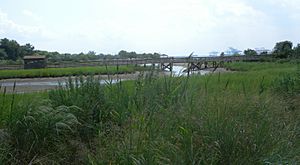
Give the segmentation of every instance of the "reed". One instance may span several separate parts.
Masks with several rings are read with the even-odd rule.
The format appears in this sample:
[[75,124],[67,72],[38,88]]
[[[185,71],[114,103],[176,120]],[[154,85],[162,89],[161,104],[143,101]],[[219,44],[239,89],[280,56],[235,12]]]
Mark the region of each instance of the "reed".
[[51,77],[72,76],[89,75],[94,74],[92,75],[100,74],[98,75],[105,74],[115,74],[132,73],[139,70],[143,70],[145,68],[140,67],[128,66],[117,66],[119,67],[113,66],[109,66],[105,67],[99,66],[101,67],[85,67],[65,68],[56,68],[36,69],[16,70],[0,70],[0,79],[17,78],[24,78],[45,77]]
[[[16,95],[12,113],[12,119],[7,121],[7,113],[3,113],[5,117],[1,117],[4,124],[0,125],[8,135],[8,141],[0,143],[0,162],[19,164],[33,163],[40,164],[142,164],[298,164],[300,151],[299,136],[299,103],[294,100],[299,98],[299,70],[295,64],[265,64],[270,67],[263,67],[258,63],[241,63],[236,65],[244,71],[225,74],[215,74],[203,76],[177,77],[158,77],[154,72],[141,74],[137,80],[127,81],[120,81],[114,85],[110,80],[104,85],[100,84],[98,79],[91,76],[85,81],[79,77],[72,82],[71,78],[67,84],[45,94],[44,101],[32,102],[21,101],[20,96]],[[0,97],[0,101],[8,102],[12,96]],[[2,110],[6,112],[10,104],[6,104]]]

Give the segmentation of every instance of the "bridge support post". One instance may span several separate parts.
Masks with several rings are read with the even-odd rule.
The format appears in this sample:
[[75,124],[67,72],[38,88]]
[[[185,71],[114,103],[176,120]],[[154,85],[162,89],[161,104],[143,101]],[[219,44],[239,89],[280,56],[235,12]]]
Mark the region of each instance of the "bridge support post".
[[193,71],[197,70],[201,70],[202,62],[198,62],[196,63],[192,62],[187,66],[189,66],[189,70]]
[[224,67],[224,61],[220,61],[219,64],[220,67]]
[[215,61],[212,62],[213,68],[216,68],[217,66],[217,62]]
[[173,69],[173,63],[166,63],[168,64],[161,63],[161,70],[169,69],[167,70],[172,71]]
[[208,62],[206,60],[204,63],[204,68],[208,68]]

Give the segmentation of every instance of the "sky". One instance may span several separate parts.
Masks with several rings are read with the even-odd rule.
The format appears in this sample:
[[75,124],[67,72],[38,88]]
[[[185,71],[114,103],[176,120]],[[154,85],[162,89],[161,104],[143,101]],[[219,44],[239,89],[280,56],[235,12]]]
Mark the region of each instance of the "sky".
[[223,52],[229,47],[233,47],[242,50],[261,47],[272,49],[276,42],[287,40],[292,41],[295,45],[300,42],[300,0],[0,0],[0,38],[7,38],[16,40],[21,44],[30,43],[40,50],[55,51],[62,53],[76,53],[92,51],[108,54],[117,54],[120,50],[133,51],[140,53],[158,52],[163,54],[183,56],[188,55],[192,52],[199,55],[205,55],[212,51]]

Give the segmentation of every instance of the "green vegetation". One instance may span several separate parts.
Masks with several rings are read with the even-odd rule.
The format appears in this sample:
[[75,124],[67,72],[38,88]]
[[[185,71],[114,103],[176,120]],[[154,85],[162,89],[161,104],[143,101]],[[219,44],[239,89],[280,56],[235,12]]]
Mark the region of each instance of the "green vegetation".
[[248,56],[257,55],[258,55],[256,51],[251,49],[248,49],[244,51],[244,54]]
[[15,61],[20,58],[21,58],[26,55],[30,55],[33,54],[34,50],[34,47],[30,44],[29,43],[21,46],[21,45],[18,44],[17,41],[13,40],[10,40],[6,38],[0,40],[0,60],[11,60]]
[[56,68],[36,69],[16,70],[0,70],[0,79],[15,78],[23,78],[44,77],[55,77],[65,76],[86,75],[107,74],[117,74],[128,73],[132,73],[138,70],[142,70],[142,67],[128,66],[108,66],[106,67],[103,66],[99,67],[85,67],[65,68]]
[[283,73],[291,72],[292,70],[296,70],[299,64],[299,62],[297,63],[296,61],[291,63],[286,62],[286,63],[268,62],[251,62],[247,63],[241,62],[229,63],[225,64],[228,69],[235,71],[251,71],[268,72],[271,74],[277,74],[278,72]]
[[[273,53],[275,57],[280,58],[288,58],[292,57],[294,53],[293,48],[293,43],[289,41],[282,41],[284,42],[280,42],[276,43],[275,48],[274,46],[274,51]],[[295,49],[297,49],[296,47]]]
[[[0,64],[22,64],[22,60],[24,56],[29,55],[39,55],[46,56],[49,64],[64,62],[80,62],[93,60],[104,59],[117,59],[140,58],[157,58],[166,54],[152,53],[137,53],[133,51],[129,52],[122,49],[118,54],[108,54],[98,53],[98,54],[94,51],[89,51],[86,53],[80,52],[82,53],[72,54],[68,53],[50,52],[42,50],[35,50],[34,46],[29,43],[24,45],[20,45],[17,41],[4,38],[0,40]],[[300,58],[300,44],[298,44],[294,47],[292,41],[283,41],[275,44],[273,52],[260,52],[260,55],[271,55],[276,58],[282,59],[291,58],[295,59],[296,58]],[[226,54],[230,54],[234,56],[238,56],[242,52],[234,48],[230,47]],[[256,55],[258,54],[255,50],[251,49],[246,49],[248,50],[244,50],[244,55]],[[224,52],[219,56],[225,56]],[[216,55],[219,52],[212,52]]]
[[126,81],[115,84],[100,85],[97,79],[90,77],[85,81],[80,77],[73,82],[69,81],[66,86],[62,86],[58,89],[49,92],[32,95],[11,95],[1,94],[0,99],[0,164],[145,164],[296,164],[300,163],[299,123],[300,119],[300,66],[296,63],[231,63],[229,68],[242,71],[232,73],[185,77],[158,77],[153,73],[142,75],[135,81]]
[[35,50],[34,46],[29,43],[28,43],[24,45],[20,45],[17,41],[13,40],[10,40],[6,38],[2,38],[4,39],[0,39],[0,64],[13,64],[15,63],[20,64],[20,61],[22,61],[23,57],[29,55],[42,55],[47,57],[49,63],[54,63],[64,61],[70,61],[74,62],[94,60],[101,59],[106,59],[129,58],[159,58],[161,54],[157,53],[142,53],[142,54],[134,52],[129,52],[122,50],[117,54],[113,55],[100,53],[98,54],[94,51],[90,51],[86,53],[81,52],[81,53],[76,54],[64,53],[55,52],[51,52],[40,50]]

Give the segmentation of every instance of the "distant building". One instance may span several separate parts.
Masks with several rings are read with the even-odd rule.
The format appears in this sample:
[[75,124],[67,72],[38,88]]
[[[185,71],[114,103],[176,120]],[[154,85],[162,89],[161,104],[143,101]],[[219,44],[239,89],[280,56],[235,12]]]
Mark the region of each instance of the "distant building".
[[36,55],[34,56],[24,56],[23,61],[24,59],[24,69],[31,69],[46,68],[47,64],[47,60],[45,56],[42,56]]
[[168,58],[168,55],[164,54],[160,54],[160,58]]
[[240,54],[242,53],[242,51],[234,48],[233,47],[229,47],[224,53],[225,53],[225,56],[230,56]]
[[256,48],[254,49],[257,53],[258,54],[264,53],[265,52],[269,53],[272,51],[263,47],[260,48]]
[[211,51],[213,52],[209,52],[209,56],[212,57],[220,56],[219,55],[220,53],[216,51]]

